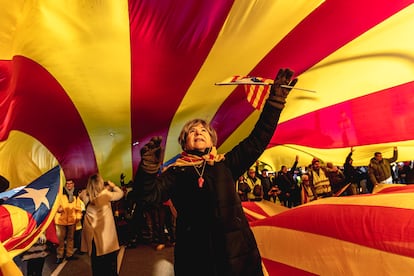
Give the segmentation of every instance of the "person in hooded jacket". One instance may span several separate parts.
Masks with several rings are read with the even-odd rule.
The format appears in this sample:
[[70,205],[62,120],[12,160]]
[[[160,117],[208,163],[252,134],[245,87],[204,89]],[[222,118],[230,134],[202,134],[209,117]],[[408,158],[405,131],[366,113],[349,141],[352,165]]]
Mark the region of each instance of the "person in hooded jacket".
[[153,137],[141,150],[141,159],[134,180],[134,188],[139,201],[146,202],[162,202],[170,198],[177,210],[176,241],[174,252],[174,271],[176,276],[187,275],[263,275],[261,257],[254,236],[243,211],[240,199],[234,187],[235,180],[253,165],[266,148],[272,137],[277,125],[281,112],[285,105],[288,93],[296,83],[298,79],[292,79],[294,72],[289,69],[280,69],[270,89],[270,93],[258,120],[250,134],[230,151],[224,154],[218,154],[216,149],[217,141],[217,134],[210,124],[201,119],[194,119],[185,124],[179,136],[178,140],[183,151],[176,161],[160,173],[160,168],[162,153],[162,137]]

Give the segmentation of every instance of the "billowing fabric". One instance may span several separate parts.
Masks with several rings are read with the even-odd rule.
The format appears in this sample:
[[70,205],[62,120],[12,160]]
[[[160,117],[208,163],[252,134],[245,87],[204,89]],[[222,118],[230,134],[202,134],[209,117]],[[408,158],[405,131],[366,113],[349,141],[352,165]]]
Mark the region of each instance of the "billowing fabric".
[[[380,184],[376,194],[367,194],[355,196],[325,198],[316,200],[275,215],[252,222],[251,225],[259,247],[263,262],[269,275],[411,275],[414,268],[414,252],[413,248],[414,236],[414,185]],[[271,243],[268,237],[272,237]]]
[[[23,275],[14,262],[13,258],[29,249],[38,239],[42,233],[48,233],[53,223],[53,219],[57,209],[62,188],[61,184],[63,180],[60,167],[56,167],[37,178],[26,186],[10,191],[4,201],[0,206],[0,276],[8,276]],[[2,199],[5,193],[0,193]]]
[[41,233],[45,232],[51,222],[52,222],[58,206],[55,204],[59,201],[61,190],[61,171],[59,165],[27,185],[5,201],[0,207],[0,242],[13,258],[26,250],[36,242]]
[[384,155],[391,154],[393,146],[400,146],[400,161],[412,160],[414,129],[409,127],[414,120],[412,91],[414,86],[411,62],[414,45],[414,37],[409,35],[414,25],[414,0],[380,0],[375,2],[354,0],[319,0],[277,1],[261,0],[251,1],[217,0],[181,1],[167,0],[73,1],[17,1],[0,0],[0,102],[0,174],[6,177],[14,187],[24,185],[43,172],[60,163],[66,176],[75,180],[80,186],[85,185],[89,175],[101,170],[105,179],[118,179],[121,172],[132,179],[140,159],[140,148],[154,135],[164,136],[165,162],[169,162],[181,151],[176,141],[181,126],[190,119],[200,117],[212,121],[220,138],[217,145],[220,152],[227,152],[242,137],[247,136],[259,114],[252,104],[254,96],[247,95],[243,86],[214,86],[218,82],[235,75],[272,79],[280,67],[291,67],[299,78],[298,87],[310,89],[317,93],[296,90],[292,91],[270,144],[260,159],[276,170],[282,165],[290,165],[293,156],[299,155],[299,167],[307,166],[314,157],[340,165],[353,145],[355,166],[368,165],[372,152],[381,151]]
[[271,202],[266,200],[261,200],[263,201],[250,201],[242,202],[242,206],[245,214],[249,222],[250,223],[255,222],[254,221],[262,219],[273,216],[279,213],[289,210],[289,208],[282,205]]
[[252,129],[259,113],[247,100],[245,88],[241,86],[214,86],[216,82],[235,75],[273,78],[280,67],[291,67],[299,78],[297,86],[317,91],[313,93],[296,90],[291,92],[270,144],[260,159],[275,169],[291,163],[292,157],[299,155],[299,167],[307,166],[315,156],[323,161],[341,165],[351,146],[355,149],[353,166],[367,166],[375,150],[391,157],[393,145],[399,148],[399,161],[411,160],[414,155],[414,128],[410,127],[414,119],[412,92],[414,88],[413,68],[414,38],[411,34],[414,26],[414,0],[385,0],[371,1],[349,0],[259,0],[251,1],[217,0],[178,1],[174,0],[64,1],[42,0],[33,1],[15,0],[0,0],[0,154],[0,174],[10,180],[10,188],[24,186],[59,164],[67,178],[73,178],[79,186],[86,185],[88,176],[100,170],[105,179],[117,179],[122,172],[131,180],[140,162],[139,149],[154,135],[163,135],[166,149],[164,162],[169,163],[181,150],[176,140],[182,125],[196,116],[211,120],[218,133],[218,151],[226,152]]

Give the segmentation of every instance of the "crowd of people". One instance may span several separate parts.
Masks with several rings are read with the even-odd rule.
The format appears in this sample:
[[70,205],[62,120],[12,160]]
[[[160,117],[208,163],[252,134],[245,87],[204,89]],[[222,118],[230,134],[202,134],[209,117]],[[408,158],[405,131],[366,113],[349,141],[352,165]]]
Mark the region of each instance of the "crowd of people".
[[352,155],[355,150],[351,148],[349,153],[346,157],[343,165],[335,165],[331,162],[324,163],[317,158],[313,158],[310,164],[305,167],[297,167],[299,159],[297,155],[293,164],[289,169],[286,165],[282,165],[280,170],[276,172],[264,168],[260,170],[260,163],[258,160],[255,166],[251,168],[237,179],[235,183],[235,187],[241,201],[256,201],[267,200],[284,206],[290,208],[321,198],[335,196],[346,196],[372,192],[374,188],[380,184],[401,183],[413,183],[414,177],[413,162],[409,161],[396,163],[398,156],[398,151],[395,146],[392,158],[383,158],[381,152],[375,152],[369,163],[365,166],[354,167],[353,162]]
[[158,205],[146,206],[137,206],[137,202],[133,197],[131,182],[125,184],[121,175],[120,186],[110,181],[104,181],[98,173],[89,178],[88,183],[85,189],[77,189],[73,180],[67,179],[65,183],[54,220],[58,243],[46,245],[46,240],[44,232],[34,246],[20,256],[22,261],[27,261],[27,275],[33,276],[42,274],[45,258],[53,252],[56,256],[56,264],[60,264],[64,261],[70,261],[79,259],[76,255],[82,255],[87,252],[91,258],[92,275],[117,275],[117,261],[116,256],[121,244],[129,248],[136,247],[138,243],[152,244],[156,250],[162,250],[167,244],[173,246],[175,242],[175,221],[176,213],[170,199]]
[[[161,250],[168,246],[175,246],[177,210],[170,197],[160,197],[156,200],[140,200],[143,191],[134,187],[134,182],[124,183],[122,173],[120,184],[116,184],[111,181],[105,181],[97,174],[90,177],[86,189],[82,190],[77,189],[73,180],[67,178],[54,221],[59,243],[55,245],[56,264],[77,259],[75,255],[87,253],[91,259],[92,275],[117,275],[117,253],[121,244],[129,248],[134,248],[139,244],[152,245],[155,250]],[[414,173],[412,162],[395,163],[399,152],[395,146],[392,158],[383,158],[381,152],[375,152],[369,164],[363,167],[354,167],[352,156],[354,151],[352,147],[342,166],[336,166],[329,162],[323,163],[315,157],[307,167],[297,167],[300,157],[296,156],[290,169],[284,165],[277,172],[267,169],[258,161],[235,181],[235,191],[241,201],[257,201],[266,200],[291,208],[321,198],[333,196],[345,196],[371,192],[377,186],[382,183],[413,183],[410,179]],[[27,262],[28,275],[41,275],[44,260],[49,254],[50,246],[46,246],[45,236],[42,234],[37,243],[20,257]]]
[[90,255],[92,275],[117,275],[117,254],[121,244],[131,249],[139,243],[153,244],[156,250],[161,250],[167,245],[174,246],[174,270],[176,275],[192,275],[196,266],[198,275],[263,275],[260,255],[255,239],[242,208],[242,201],[257,201],[266,200],[291,208],[311,201],[333,196],[353,195],[372,191],[379,184],[396,182],[407,183],[412,175],[412,164],[399,164],[394,170],[392,164],[397,160],[398,152],[396,146],[392,158],[383,158],[381,152],[376,152],[367,167],[356,168],[352,164],[353,147],[341,166],[314,158],[306,168],[298,167],[299,157],[295,157],[291,167],[284,165],[276,172],[261,167],[258,159],[266,148],[275,130],[287,96],[298,80],[292,78],[294,73],[288,69],[280,69],[270,90],[270,95],[252,132],[231,150],[223,155],[216,152],[217,134],[210,124],[201,119],[194,119],[185,124],[179,136],[178,141],[183,151],[174,163],[162,169],[162,137],[153,137],[141,150],[141,160],[133,180],[127,184],[123,183],[125,175],[121,174],[121,184],[117,185],[111,181],[105,181],[98,173],[89,177],[86,189],[78,191],[73,180],[67,179],[55,218],[56,231],[59,243],[56,247],[56,264],[77,259],[75,253]]

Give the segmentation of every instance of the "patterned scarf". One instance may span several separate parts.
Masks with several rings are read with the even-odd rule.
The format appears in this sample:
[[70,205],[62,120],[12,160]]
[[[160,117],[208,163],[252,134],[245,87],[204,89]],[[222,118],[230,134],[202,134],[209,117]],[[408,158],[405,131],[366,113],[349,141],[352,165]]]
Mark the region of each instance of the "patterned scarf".
[[201,165],[205,160],[210,166],[214,166],[214,162],[219,162],[225,159],[225,158],[224,154],[217,154],[217,150],[216,147],[212,147],[207,153],[201,156],[200,156],[186,152],[182,152],[179,158],[172,164],[170,166],[193,166]]
[[72,203],[74,200],[74,189],[70,190],[65,187],[64,186],[65,191],[66,191],[69,203]]

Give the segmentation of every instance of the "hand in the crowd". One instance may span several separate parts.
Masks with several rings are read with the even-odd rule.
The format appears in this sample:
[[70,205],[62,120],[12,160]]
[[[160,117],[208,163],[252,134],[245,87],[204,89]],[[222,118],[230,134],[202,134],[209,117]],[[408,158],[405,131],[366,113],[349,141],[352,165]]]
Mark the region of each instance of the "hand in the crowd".
[[160,166],[161,160],[162,150],[161,146],[162,138],[161,136],[156,136],[151,138],[151,139],[141,150],[142,167],[146,172],[151,173],[157,173]]
[[397,151],[398,150],[397,146],[394,146],[394,151]]
[[46,235],[43,233],[41,233],[39,237],[39,241],[41,244],[45,244],[47,240]]
[[79,192],[79,196],[86,196],[87,192],[87,191],[88,190],[84,189]]
[[[296,78],[292,80],[293,74],[294,76],[294,71],[291,70],[287,68],[286,69],[282,68],[280,68],[278,73],[271,88],[270,95],[275,97],[274,98],[274,102],[277,104],[275,106],[281,109],[283,108],[286,102],[286,98],[288,95],[293,86],[297,83],[298,79]],[[290,87],[284,87],[283,85],[292,86]]]
[[116,184],[109,180],[107,182],[110,187],[113,188],[117,185]]

